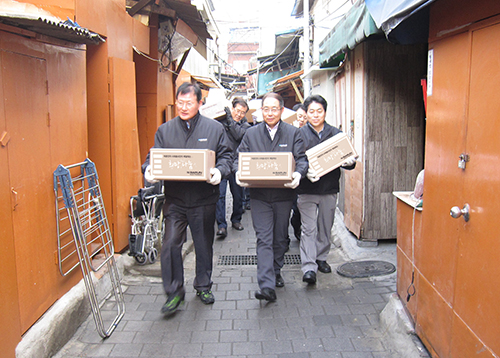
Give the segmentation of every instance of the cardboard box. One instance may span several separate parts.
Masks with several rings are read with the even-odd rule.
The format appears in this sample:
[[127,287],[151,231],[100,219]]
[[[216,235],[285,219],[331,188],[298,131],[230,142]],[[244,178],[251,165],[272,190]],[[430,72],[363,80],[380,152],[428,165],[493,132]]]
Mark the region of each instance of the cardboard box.
[[152,148],[150,152],[150,162],[154,179],[172,181],[207,181],[210,177],[210,169],[215,167],[216,156],[214,151],[206,149],[170,149]]
[[313,169],[317,174],[320,177],[330,172],[339,167],[351,158],[357,158],[358,156],[350,141],[345,133],[338,133],[338,134],[327,140],[309,149],[305,152],[309,162],[309,167]]
[[226,113],[224,109],[227,105],[227,102],[217,102],[219,103],[206,104],[200,107],[200,114],[206,117],[213,119],[222,118],[220,117],[226,116]]
[[247,120],[248,123],[252,123],[254,122],[253,117],[253,113],[257,110],[255,109],[249,109],[245,116]]
[[[292,125],[297,121],[297,117],[296,112],[289,110],[288,111],[284,111],[282,117],[281,116],[282,121],[283,121]],[[285,109],[287,110],[286,107]]]
[[284,188],[283,184],[292,182],[292,174],[295,168],[295,162],[291,152],[240,152],[239,157],[238,168],[240,176],[240,181],[246,183],[251,187],[274,188],[272,187]]

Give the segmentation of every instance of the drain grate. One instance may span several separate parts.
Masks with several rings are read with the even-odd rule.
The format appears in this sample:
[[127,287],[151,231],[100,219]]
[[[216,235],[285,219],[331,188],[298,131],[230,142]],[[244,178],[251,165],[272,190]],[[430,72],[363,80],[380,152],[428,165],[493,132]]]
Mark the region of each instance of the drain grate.
[[[220,255],[218,259],[218,265],[228,266],[251,265],[257,265],[257,255]],[[290,255],[285,255],[284,260],[284,265],[300,265],[301,261],[300,254],[288,254]]]
[[338,273],[343,276],[353,278],[359,278],[364,277],[386,275],[395,272],[396,270],[395,266],[391,263],[382,261],[359,261],[357,262],[351,262],[340,265],[337,269]]

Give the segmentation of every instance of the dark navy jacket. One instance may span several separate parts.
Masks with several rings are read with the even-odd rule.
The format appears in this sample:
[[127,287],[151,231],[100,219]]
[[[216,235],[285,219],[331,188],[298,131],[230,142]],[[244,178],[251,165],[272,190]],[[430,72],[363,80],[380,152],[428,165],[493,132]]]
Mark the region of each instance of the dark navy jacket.
[[[340,167],[339,167],[321,177],[317,182],[313,183],[307,178],[302,180],[297,190],[297,194],[316,194],[320,195],[327,194],[335,194],[339,192],[339,181],[341,173]],[[341,131],[325,122],[323,130],[322,138],[320,139],[319,135],[311,125],[307,124],[300,128],[300,132],[303,138],[305,145],[305,151],[311,148],[341,132]],[[349,170],[354,169],[355,165],[344,168]]]
[[[222,177],[229,175],[231,168],[232,155],[231,152],[231,145],[228,139],[223,125],[212,119],[203,116],[198,114],[190,120],[190,129],[187,128],[186,122],[179,117],[176,117],[160,126],[156,131],[154,148],[191,149],[208,149],[213,150],[216,154],[216,168],[220,170]],[[219,185],[215,186],[206,182],[183,181],[164,181],[164,188],[166,202],[186,207],[193,207],[202,205],[215,204],[219,197]],[[149,165],[149,152],[146,160],[142,167],[144,172],[145,168]]]
[[[248,129],[245,134],[237,150],[237,154],[232,168],[236,171],[238,167],[238,152],[292,152],[295,162],[295,171],[300,173],[303,179],[307,172],[308,166],[308,162],[304,152],[304,143],[300,134],[299,129],[285,122],[280,121],[274,139],[272,141],[265,122],[262,122]],[[294,189],[284,188],[250,188],[250,198],[268,202],[294,200],[296,194]]]

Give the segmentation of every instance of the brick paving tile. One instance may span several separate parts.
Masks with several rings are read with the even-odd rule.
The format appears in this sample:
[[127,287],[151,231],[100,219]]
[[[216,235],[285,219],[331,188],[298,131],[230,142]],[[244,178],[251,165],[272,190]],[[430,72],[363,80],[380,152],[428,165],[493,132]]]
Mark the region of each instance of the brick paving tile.
[[[243,216],[244,230],[240,232],[229,228],[227,237],[214,243],[213,291],[216,301],[213,305],[202,305],[193,288],[194,268],[194,252],[189,253],[184,261],[186,295],[184,303],[175,314],[167,318],[161,316],[160,309],[166,300],[159,276],[141,273],[145,268],[132,263],[132,270],[126,271],[122,280],[126,305],[126,313],[113,334],[108,339],[102,340],[96,331],[92,315],[84,322],[72,338],[54,358],[91,357],[143,357],[292,358],[394,358],[398,357],[384,331],[380,328],[379,314],[396,288],[396,273],[375,278],[350,279],[337,274],[335,268],[348,260],[333,245],[328,260],[334,270],[329,274],[318,273],[317,285],[310,286],[303,283],[300,265],[285,265],[282,271],[286,287],[276,289],[277,301],[273,303],[262,302],[254,298],[254,291],[258,289],[255,265],[222,265],[217,262],[220,255],[255,255],[255,239],[249,210]],[[291,243],[288,255],[299,254],[299,244],[290,228]],[[159,261],[149,267],[147,272],[159,272]]]

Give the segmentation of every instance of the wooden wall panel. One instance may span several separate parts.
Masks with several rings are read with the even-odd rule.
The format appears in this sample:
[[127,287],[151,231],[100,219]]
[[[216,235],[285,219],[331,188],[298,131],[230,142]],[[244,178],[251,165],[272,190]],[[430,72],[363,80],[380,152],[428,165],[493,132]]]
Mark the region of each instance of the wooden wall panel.
[[[8,150],[11,133],[7,129],[4,106],[4,87],[2,77],[0,75],[0,119],[0,138],[2,141],[0,144],[0,176],[0,201],[3,205],[0,216],[0,255],[2,259],[0,262],[0,274],[2,278],[0,281],[0,297],[2,297],[2,303],[0,306],[0,314],[2,318],[2,323],[0,326],[0,345],[6,358],[15,358],[15,346],[20,341],[22,332],[21,328],[19,302],[17,279],[17,266],[15,250],[14,232],[12,218],[12,211],[14,204],[9,175],[9,171]],[[3,68],[3,62],[0,55],[0,68]]]
[[128,216],[130,212],[130,196],[135,195],[142,184],[142,180],[137,121],[137,112],[135,88],[135,68],[133,62],[115,58],[110,58],[111,112],[112,144],[113,191],[115,222],[114,235],[115,251],[121,251],[128,246],[128,236],[130,232],[130,220]]
[[59,164],[67,165],[83,161],[87,156],[88,144],[87,121],[87,99],[86,76],[86,53],[85,48],[59,50],[57,46],[47,45],[47,52],[49,104],[51,139],[51,154],[52,170],[56,169]]
[[103,36],[108,36],[106,18],[106,5],[107,1],[99,0],[73,0],[77,3],[75,4],[76,12],[76,20],[80,26],[87,28],[92,31],[98,33]]
[[420,276],[417,288],[418,292],[417,301],[418,312],[417,316],[417,320],[415,328],[418,335],[429,350],[434,351],[433,357],[450,357],[450,348],[452,332],[451,328],[453,317],[453,313],[452,309],[439,293],[435,289],[423,276]]
[[55,229],[55,217],[52,172],[50,160],[50,137],[48,115],[47,76],[46,60],[23,55],[25,54],[2,51],[2,74],[4,86],[5,114],[8,131],[12,138],[9,144],[9,175],[14,194],[14,205],[12,215],[14,230],[16,263],[23,263],[17,267],[17,277],[19,292],[22,331],[27,330],[56,299],[56,293],[53,289],[58,278],[53,254],[56,250]]
[[416,177],[423,167],[424,147],[423,137],[425,132],[424,116],[420,80],[426,73],[426,45],[395,46],[383,41],[365,42],[365,67],[367,86],[366,99],[365,136],[366,170],[364,179],[365,193],[364,201],[365,205],[362,239],[373,240],[396,238],[397,234],[396,213],[396,201],[392,196],[393,191],[413,190]]
[[[414,323],[417,319],[417,296],[420,292],[417,290],[419,277],[418,270],[415,274],[413,285],[411,287],[412,279],[412,270],[411,257],[409,257],[402,252],[401,248],[397,245],[397,293]],[[407,301],[408,292],[413,293],[413,289],[415,289],[415,294]]]
[[39,8],[44,10],[59,18],[64,22],[68,17],[73,20],[75,12],[75,0],[18,0],[18,2],[28,3],[33,4]]
[[139,21],[135,19],[132,19],[133,43],[136,48],[142,52],[149,54],[150,50],[150,28]]
[[[419,258],[413,255],[413,247],[420,245],[422,225],[422,212],[418,211],[414,211],[414,208],[400,200],[397,200],[397,273],[398,277],[397,282],[397,291],[400,298],[410,314],[413,320],[417,321],[418,309],[417,304],[419,292],[420,273],[416,264],[415,269],[413,287],[411,287],[413,263],[418,263]],[[415,294],[407,302],[408,291]]]
[[[423,224],[422,241],[416,250],[419,257],[426,257],[419,265],[419,269],[429,282],[431,282],[450,305],[454,301],[455,281],[458,250],[458,232],[454,225],[443,225],[451,219],[449,215],[451,207],[457,205],[449,200],[463,190],[462,176],[457,166],[458,156],[465,148],[466,108],[466,101],[468,90],[468,62],[469,56],[456,56],[469,47],[469,34],[463,34],[432,45],[434,53],[434,88],[432,96],[428,96],[428,107],[429,119],[427,125],[424,196]],[[459,175],[450,175],[455,172]]]
[[[451,345],[450,357],[463,358],[467,358],[471,357],[478,358],[488,358],[499,357],[493,353],[489,347],[485,346],[481,340],[476,335],[456,313],[453,316],[453,323]],[[498,336],[494,338],[497,340]]]
[[447,36],[451,36],[467,30],[467,26],[490,17],[491,15],[500,13],[500,3],[496,0],[481,0],[480,3],[466,0],[441,0],[436,2],[430,7],[429,34],[429,43],[440,39]]
[[[53,183],[53,170],[63,161],[68,164],[85,159],[87,147],[85,63],[84,47],[66,43],[65,47],[38,42],[12,34],[0,33],[2,61],[2,106],[5,100],[8,105],[1,111],[5,116],[5,125],[11,139],[5,146],[9,164],[2,165],[6,177],[1,177],[1,185],[9,185],[9,200],[13,200],[8,215],[1,216],[10,220],[9,224],[1,225],[5,233],[4,237],[8,240],[10,230],[13,237],[15,249],[9,246],[8,241],[1,248],[10,248],[10,253],[4,257],[12,258],[13,262],[8,261],[11,269],[16,273],[10,276],[15,282],[6,281],[10,291],[15,290],[17,296],[16,307],[12,307],[9,294],[4,296],[6,304],[17,317],[17,322],[12,321],[12,316],[5,315],[6,322],[11,320],[11,334],[23,333],[59,298],[78,282],[81,276],[77,274],[64,278],[59,273],[56,258],[57,246]],[[17,345],[18,339],[8,343]],[[10,194],[11,187],[17,194]]]
[[363,162],[357,161],[355,169],[349,171],[347,170],[343,171],[345,180],[345,196],[344,221],[347,228],[358,237],[359,237],[362,224],[363,214]]
[[133,21],[136,21],[126,12],[125,5],[125,1],[121,0],[108,0],[106,3],[106,8],[107,40],[109,57],[114,57],[123,59],[131,62],[133,58]]
[[112,200],[111,152],[111,140],[108,84],[108,61],[107,42],[98,46],[89,46],[87,50],[87,70],[86,74],[87,84],[88,152],[88,156],[95,164],[99,177],[99,181],[110,227],[113,228],[114,220]]

